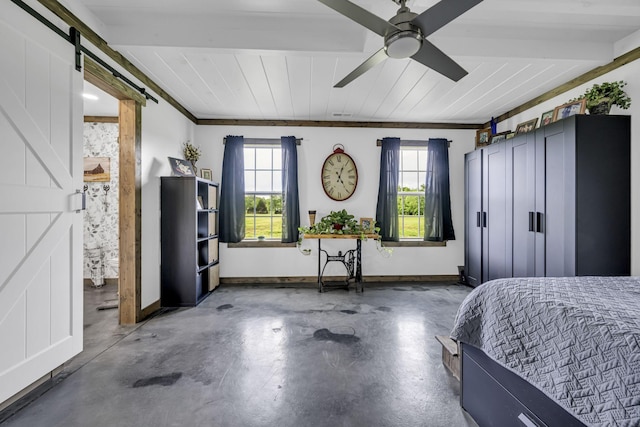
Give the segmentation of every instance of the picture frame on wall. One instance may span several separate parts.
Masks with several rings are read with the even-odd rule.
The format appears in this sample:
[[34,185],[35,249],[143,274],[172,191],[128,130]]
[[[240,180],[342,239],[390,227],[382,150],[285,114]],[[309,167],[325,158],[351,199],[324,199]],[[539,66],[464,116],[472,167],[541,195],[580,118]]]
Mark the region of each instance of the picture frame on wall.
[[84,159],[83,170],[84,182],[110,182],[110,157],[85,157]]
[[201,169],[201,177],[204,179],[208,180],[212,180],[212,170],[210,169]]
[[488,145],[490,143],[491,133],[491,128],[484,128],[486,129],[481,129],[477,130],[476,135],[476,148]]
[[187,160],[170,157],[168,157],[169,162],[172,169],[172,174],[176,176],[195,176],[191,162],[187,161]]
[[545,112],[541,115],[540,122],[540,127],[546,126],[547,125],[553,122],[554,110],[550,110],[546,112]]
[[558,106],[554,110],[553,122],[578,114],[584,114],[586,110],[586,99],[582,99],[578,100],[569,102],[565,104]]
[[516,134],[520,134],[529,132],[535,130],[538,120],[538,118],[535,118],[519,124],[518,124],[516,128]]

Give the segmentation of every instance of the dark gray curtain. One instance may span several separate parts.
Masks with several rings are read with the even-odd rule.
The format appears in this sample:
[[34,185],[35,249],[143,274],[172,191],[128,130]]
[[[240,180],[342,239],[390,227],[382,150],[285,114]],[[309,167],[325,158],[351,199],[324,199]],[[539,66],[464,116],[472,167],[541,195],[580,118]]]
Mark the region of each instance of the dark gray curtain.
[[380,234],[383,241],[399,241],[399,230],[397,200],[398,194],[400,143],[400,138],[384,138],[382,141],[379,188],[376,215],[376,222],[378,227],[380,227]]
[[296,138],[292,136],[281,137],[282,157],[282,189],[283,193],[282,198],[283,202],[282,237],[282,242],[287,243],[296,242],[298,239],[298,228],[300,224],[299,199],[298,182],[297,147]]
[[245,235],[245,195],[244,172],[244,140],[243,136],[227,136],[226,141],[223,160],[219,210],[220,219],[220,242],[235,243],[242,241]]
[[445,139],[429,139],[427,161],[425,195],[425,205],[424,209],[425,217],[425,241],[436,241],[440,242],[450,240],[455,240],[455,235],[452,222],[450,195],[449,168],[448,141]]

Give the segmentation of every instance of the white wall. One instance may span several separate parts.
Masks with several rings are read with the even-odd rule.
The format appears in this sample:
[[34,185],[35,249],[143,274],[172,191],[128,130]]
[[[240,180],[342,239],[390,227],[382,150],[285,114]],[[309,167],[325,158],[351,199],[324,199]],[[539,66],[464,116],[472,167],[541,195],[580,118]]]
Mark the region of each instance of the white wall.
[[[572,90],[499,124],[498,131],[515,130],[517,124],[536,117],[540,117],[542,113],[582,95],[592,84],[608,81],[624,80],[627,84],[625,90],[632,100],[631,108],[627,110],[622,110],[617,107],[612,108],[611,114],[632,115],[631,128],[632,139],[631,144],[631,177],[632,181],[631,190],[631,257],[632,261],[631,274],[636,276],[640,275],[640,147],[640,120],[636,119],[640,116],[640,82],[637,77],[640,73],[640,61],[636,60],[588,83]],[[602,141],[604,148],[607,141]]]
[[166,102],[160,99],[159,105],[148,101],[147,106],[142,109],[142,242],[142,286],[141,304],[142,309],[158,300],[160,295],[160,177],[172,175],[167,156],[183,158],[182,143],[188,140],[193,141],[195,125]]
[[[214,181],[220,181],[224,146],[223,139],[226,135],[242,135],[248,138],[278,138],[284,135],[293,135],[304,140],[298,149],[301,225],[309,225],[308,209],[317,209],[317,220],[332,210],[345,209],[357,217],[375,217],[379,176],[380,148],[376,146],[376,140],[388,136],[410,139],[447,138],[452,140],[450,152],[452,207],[454,226],[457,240],[448,242],[447,247],[412,247],[394,248],[391,257],[386,258],[378,252],[374,241],[363,242],[364,275],[458,275],[457,266],[464,264],[464,231],[463,227],[464,185],[464,153],[474,149],[475,130],[441,130],[340,128],[196,126],[195,140],[204,153],[197,166],[212,169]],[[221,266],[221,277],[315,276],[317,269],[317,241],[304,241],[303,245],[313,250],[311,256],[305,256],[295,248],[228,248],[226,244],[221,244],[220,252]],[[343,202],[333,201],[325,195],[320,182],[320,171],[323,161],[333,151],[333,144],[343,144],[346,152],[352,156],[358,168],[359,180],[355,195]],[[323,242],[323,248],[347,249],[355,245],[343,242]]]

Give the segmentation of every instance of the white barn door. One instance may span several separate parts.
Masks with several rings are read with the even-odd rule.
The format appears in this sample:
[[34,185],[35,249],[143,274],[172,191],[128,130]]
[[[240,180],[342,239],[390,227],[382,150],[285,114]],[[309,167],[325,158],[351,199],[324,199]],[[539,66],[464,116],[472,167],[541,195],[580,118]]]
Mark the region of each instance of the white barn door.
[[53,370],[82,350],[82,215],[74,210],[80,200],[75,191],[82,188],[82,73],[75,71],[73,46],[10,2],[4,0],[0,5],[0,122],[0,403]]

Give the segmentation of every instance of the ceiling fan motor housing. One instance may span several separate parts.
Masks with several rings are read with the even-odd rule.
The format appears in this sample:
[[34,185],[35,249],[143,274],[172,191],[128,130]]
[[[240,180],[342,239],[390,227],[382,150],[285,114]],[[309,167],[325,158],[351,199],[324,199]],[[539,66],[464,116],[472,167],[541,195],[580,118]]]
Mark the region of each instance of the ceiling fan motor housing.
[[389,22],[401,30],[393,32],[385,36],[385,50],[388,56],[392,58],[407,58],[417,53],[421,46],[423,37],[420,28],[410,22],[418,15],[412,12],[410,12],[408,8],[404,7],[399,10],[397,15],[390,19]]

